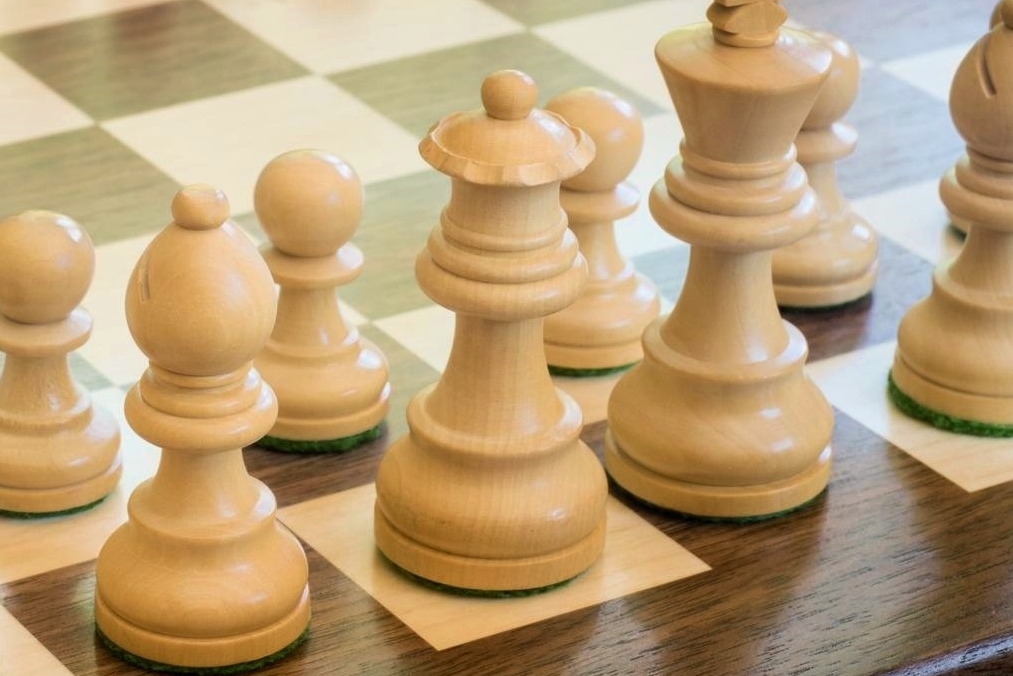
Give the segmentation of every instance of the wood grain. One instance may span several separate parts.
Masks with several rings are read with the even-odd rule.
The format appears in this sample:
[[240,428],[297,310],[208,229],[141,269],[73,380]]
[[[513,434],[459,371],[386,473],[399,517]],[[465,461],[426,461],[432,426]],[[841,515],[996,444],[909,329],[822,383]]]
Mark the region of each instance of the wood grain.
[[[313,612],[310,640],[285,661],[257,672],[274,676],[333,674],[692,674],[809,674],[910,676],[1013,673],[1013,585],[1009,574],[1013,497],[1008,485],[968,493],[837,410],[832,441],[836,462],[828,489],[815,503],[778,521],[741,525],[692,520],[650,508],[611,486],[611,495],[712,566],[709,572],[438,652],[311,547],[306,547]],[[796,21],[844,36],[867,60],[859,98],[849,118],[859,131],[859,149],[840,166],[842,191],[852,200],[918,181],[936,180],[962,149],[943,102],[889,75],[877,62],[975,39],[984,31],[993,1],[867,3],[808,0],[784,3]],[[5,146],[0,153],[0,177],[9,189],[0,198],[5,213],[39,207],[68,212],[88,228],[98,245],[154,230],[168,222],[166,203],[179,186],[94,125],[58,136]],[[520,34],[438,54],[329,76],[420,135],[440,115],[476,104],[474,82],[495,67],[532,63],[546,96],[578,84],[610,85],[601,74],[562,53],[534,35],[541,24],[586,10],[571,0],[537,3],[495,0],[500,9],[533,26]],[[421,307],[428,301],[412,280],[412,265],[447,198],[445,177],[428,173],[366,186],[365,218],[356,242],[367,255],[363,277],[342,291],[343,300],[377,318]],[[243,452],[250,473],[272,487],[281,508],[372,482],[387,444],[407,431],[403,414],[408,398],[437,379],[437,372],[371,324],[362,331],[391,358],[392,408],[382,438],[347,455],[289,457],[251,447]],[[97,643],[94,632],[95,562],[84,562],[0,584],[0,604],[74,675],[140,675]],[[930,264],[883,236],[880,240],[880,275],[871,297],[830,311],[787,314],[808,340],[811,361],[891,341],[902,312],[928,292]],[[75,74],[60,75],[52,65],[84,62],[89,40],[60,40],[58,27],[0,39],[4,53],[24,48],[51,65],[34,72],[70,92]],[[173,15],[219,25],[216,14],[189,0],[145,9],[119,22],[138,31],[134,37],[103,29],[92,34],[129,50],[173,26]],[[635,263],[670,300],[677,297],[687,266],[685,247],[636,257]],[[94,87],[95,113],[112,115],[134,110],[125,82],[105,84],[90,76],[77,87]],[[592,423],[580,436],[601,459],[604,425]],[[7,620],[3,620],[0,672],[11,671]],[[23,557],[16,534],[0,549],[0,557]],[[444,81],[446,96],[425,93],[428,77]],[[243,53],[217,56],[243,70]],[[93,31],[99,23],[72,25],[70,35]],[[46,54],[57,43],[64,54]],[[159,105],[153,97],[136,105]]]
[[[474,673],[531,674],[541,667],[571,673],[667,673],[676,664],[686,673],[720,676],[729,673],[837,673],[999,673],[1013,665],[1006,637],[1013,635],[1010,586],[1005,562],[1013,525],[1006,516],[1013,507],[1013,495],[1000,487],[969,495],[840,413],[835,420],[836,471],[826,494],[819,502],[782,520],[743,525],[675,519],[619,494],[626,504],[714,567],[710,572],[445,651],[435,651],[311,549],[308,553],[314,612],[313,633],[307,647],[262,674],[279,675],[330,673]],[[2,604],[76,674],[139,674],[92,644],[89,617],[93,580],[90,562],[0,587]],[[302,485],[288,487],[302,496],[333,487],[346,468],[331,458],[329,471],[305,472]],[[600,450],[601,425],[585,431],[584,439]]]

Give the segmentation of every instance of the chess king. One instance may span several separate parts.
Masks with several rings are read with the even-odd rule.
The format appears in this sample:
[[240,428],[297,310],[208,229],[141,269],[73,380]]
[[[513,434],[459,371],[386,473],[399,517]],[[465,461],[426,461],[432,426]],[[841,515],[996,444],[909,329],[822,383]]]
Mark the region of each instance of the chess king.
[[721,0],[708,9],[709,22],[676,30],[660,39],[655,54],[685,132],[679,152],[649,196],[650,211],[662,228],[691,245],[689,266],[681,295],[671,313],[650,325],[643,336],[644,360],[618,381],[609,401],[605,456],[606,469],[619,485],[647,502],[682,513],[711,518],[750,519],[777,515],[805,504],[821,493],[830,479],[832,414],[829,404],[803,370],[808,350],[804,335],[780,318],[773,291],[771,251],[803,238],[818,222],[816,198],[796,157],[793,142],[829,71],[832,55],[818,39],[800,31],[781,28],[788,15],[777,2]]

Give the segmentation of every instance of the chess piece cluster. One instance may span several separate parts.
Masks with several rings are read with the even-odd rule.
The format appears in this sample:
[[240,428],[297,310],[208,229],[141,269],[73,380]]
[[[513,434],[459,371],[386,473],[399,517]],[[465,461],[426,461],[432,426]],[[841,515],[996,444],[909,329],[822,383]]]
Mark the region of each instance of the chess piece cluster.
[[831,55],[822,42],[802,32],[781,27],[787,14],[776,2],[713,3],[707,15],[711,22],[676,30],[661,38],[654,52],[685,132],[680,151],[650,195],[651,213],[662,228],[692,245],[684,287],[672,312],[649,326],[643,336],[644,360],[621,377],[609,401],[604,461],[611,477],[626,490],[651,503],[683,513],[716,518],[750,519],[778,514],[807,503],[822,492],[830,477],[832,414],[829,404],[803,371],[808,351],[804,336],[780,317],[773,292],[771,252],[802,238],[818,223],[816,197],[795,157],[793,143],[829,71]]
[[[283,154],[265,167],[255,190],[256,209],[270,238],[261,255],[229,220],[228,202],[220,191],[199,184],[182,189],[172,203],[173,222],[152,241],[133,270],[126,292],[126,313],[131,334],[151,364],[124,401],[126,420],[141,437],[163,449],[158,471],[130,494],[128,521],[110,534],[96,561],[95,620],[101,638],[126,660],[153,669],[206,670],[252,668],[281,657],[306,636],[310,614],[307,561],[298,541],[276,521],[272,491],[246,473],[241,449],[276,434],[298,450],[342,450],[372,437],[386,414],[389,389],[386,358],[342,319],[334,288],[357,276],[363,256],[349,241],[361,217],[362,188],[352,168],[335,156],[308,150]],[[88,234],[68,216],[35,210],[0,221],[0,247],[6,262],[0,277],[0,348],[5,354],[0,382],[0,513],[10,516],[52,516],[91,507],[114,489],[121,474],[118,424],[71,377],[67,355],[88,340],[92,321],[80,304],[94,273],[94,251]],[[278,398],[258,367],[277,384]]]
[[[659,294],[618,251],[612,226],[635,209],[640,197],[627,180],[642,148],[642,123],[629,104],[602,89],[568,91],[538,109],[536,83],[519,70],[493,72],[481,85],[482,108],[450,115],[434,125],[419,147],[423,159],[452,180],[451,196],[415,265],[419,285],[434,301],[457,314],[451,356],[438,382],[415,395],[407,409],[409,433],[390,445],[377,470],[374,533],[378,550],[399,568],[444,587],[498,594],[553,587],[586,571],[604,551],[607,471],[621,487],[650,504],[700,517],[758,519],[798,508],[822,493],[830,474],[832,412],[804,371],[806,339],[779,315],[778,304],[825,307],[868,294],[876,274],[875,236],[837,191],[834,163],[854,148],[854,131],[838,122],[854,100],[858,65],[844,43],[782,27],[787,14],[776,1],[713,2],[706,23],[663,36],[655,52],[686,136],[650,196],[650,211],[663,229],[692,246],[685,285],[671,314],[658,318]],[[274,495],[246,472],[241,449],[252,444],[294,451],[346,450],[378,435],[391,397],[386,356],[343,318],[336,290],[359,275],[363,254],[350,242],[364,208],[361,183],[347,162],[322,151],[298,150],[276,157],[262,171],[255,187],[255,210],[269,241],[259,253],[230,221],[226,196],[208,185],[189,185],[172,200],[172,221],[150,244],[133,270],[126,293],[127,324],[150,365],[125,399],[125,417],[137,434],[163,450],[158,471],[131,494],[128,520],[107,539],[96,564],[95,619],[101,638],[134,662],[156,668],[211,669],[255,666],[283,655],[305,636],[311,617],[306,557],[297,540],[277,522]],[[0,287],[0,346],[7,355],[0,387],[0,511],[50,514],[88,506],[112,490],[120,473],[117,425],[71,381],[65,356],[87,338],[91,321],[79,307],[95,264],[90,242],[77,225],[60,215],[32,211],[0,223],[0,250],[18,253],[44,242],[45,264],[5,268]],[[968,154],[943,181],[943,200],[971,227],[962,257],[936,274],[936,293],[902,325],[894,380],[913,397],[952,374],[917,376],[922,352],[944,349],[925,336],[925,326],[966,314],[984,327],[965,338],[971,356],[940,368],[977,368],[974,404],[991,397],[1004,417],[1010,410],[1009,374],[987,362],[1008,313],[994,311],[1013,271],[999,261],[1010,242],[997,203],[1013,193],[1005,181],[1013,172],[1013,132],[1002,115],[989,115],[976,65],[1010,44],[1013,0],[1001,4],[1001,22],[958,71],[953,118],[968,141]],[[578,404],[554,386],[546,363],[568,372],[626,369],[609,402],[604,467],[579,437],[583,420]],[[942,409],[959,397],[950,390],[929,403]],[[998,80],[999,109],[1013,85]]]
[[1009,216],[1013,187],[1013,73],[1006,67],[1013,45],[1013,1],[1005,0],[996,7],[996,25],[975,43],[956,70],[950,93],[950,109],[954,125],[966,144],[966,152],[940,180],[939,195],[954,221],[966,230],[966,240],[955,258],[938,266],[932,276],[932,294],[914,305],[904,316],[898,328],[896,353],[889,377],[890,394],[904,412],[951,431],[989,436],[1013,436],[1013,299],[1013,265],[1009,253],[1013,244],[1013,228]]

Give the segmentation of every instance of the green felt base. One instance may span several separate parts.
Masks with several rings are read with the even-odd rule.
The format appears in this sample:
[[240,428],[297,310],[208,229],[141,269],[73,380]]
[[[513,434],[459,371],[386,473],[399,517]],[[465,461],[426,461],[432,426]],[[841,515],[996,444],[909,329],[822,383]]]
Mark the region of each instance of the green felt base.
[[547,592],[566,585],[574,578],[570,578],[559,582],[541,587],[516,590],[484,590],[458,587],[434,581],[417,575],[403,568],[392,561],[380,552],[383,559],[397,572],[411,580],[436,591],[467,597],[490,598],[518,598],[531,596]]
[[813,315],[823,315],[832,314],[858,307],[863,307],[871,303],[872,291],[860,296],[861,297],[835,304],[822,306],[796,306],[788,304],[778,304],[779,309],[789,312],[800,314]]
[[103,496],[97,500],[77,507],[51,512],[28,512],[12,511],[0,509],[0,517],[6,517],[22,519],[38,519],[69,515],[89,510],[95,507],[104,501],[107,496]]
[[614,493],[626,496],[630,501],[639,503],[664,513],[695,521],[714,523],[728,523],[745,524],[773,520],[802,510],[819,501],[826,494],[826,488],[812,498],[800,504],[780,511],[759,515],[728,517],[701,515],[683,512],[648,501],[630,492],[618,484],[609,475],[609,484]]
[[890,374],[887,380],[888,395],[898,409],[908,416],[928,423],[937,428],[959,434],[985,437],[1002,438],[1013,437],[1013,425],[1009,424],[989,423],[951,416],[931,409],[916,401],[906,394],[898,387]]
[[257,442],[258,446],[270,450],[293,453],[340,453],[349,451],[377,438],[381,435],[382,422],[381,424],[363,432],[351,436],[328,440],[293,440],[270,436],[266,436]]
[[589,378],[606,376],[626,371],[636,364],[635,362],[619,366],[591,369],[581,369],[551,365],[547,365],[551,375],[556,376],[579,378]]
[[146,670],[164,672],[210,675],[233,674],[248,672],[263,667],[286,657],[302,644],[309,636],[309,627],[294,641],[280,650],[262,658],[233,665],[227,665],[215,667],[191,667],[179,666],[152,661],[133,654],[123,649],[108,638],[96,626],[96,633],[106,647],[119,658],[123,661]]

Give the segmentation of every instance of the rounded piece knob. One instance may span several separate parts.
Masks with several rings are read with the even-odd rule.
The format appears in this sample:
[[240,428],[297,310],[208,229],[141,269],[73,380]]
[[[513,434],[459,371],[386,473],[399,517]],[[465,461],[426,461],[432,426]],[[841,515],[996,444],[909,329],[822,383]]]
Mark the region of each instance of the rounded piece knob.
[[593,87],[581,87],[554,97],[546,105],[546,110],[558,114],[570,124],[583,130],[593,141],[596,152],[594,159],[581,173],[564,181],[563,186],[572,190],[592,192],[611,190],[628,177],[639,158],[643,144],[644,133],[642,120],[639,114],[630,103],[608,91]]
[[0,221],[0,254],[4,262],[0,269],[0,314],[14,321],[29,324],[43,324],[59,321],[67,317],[82,301],[94,274],[95,258],[93,244],[86,231],[70,217],[49,211],[35,210],[24,212]]
[[526,74],[517,70],[502,70],[493,73],[486,77],[481,86],[481,98],[484,109],[489,116],[501,120],[517,120],[527,118],[537,101],[538,90],[534,80]]
[[297,150],[280,155],[267,164],[259,176],[254,189],[254,208],[262,227],[276,249],[288,255],[300,257],[321,257],[331,255],[351,239],[362,218],[364,197],[360,179],[352,167],[340,157],[318,150]]
[[206,184],[196,184],[182,188],[174,198],[171,204],[171,212],[174,222],[181,227],[190,230],[204,230],[219,227],[230,216],[230,206],[228,200],[222,191]]

